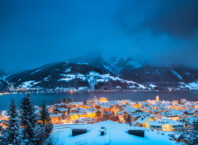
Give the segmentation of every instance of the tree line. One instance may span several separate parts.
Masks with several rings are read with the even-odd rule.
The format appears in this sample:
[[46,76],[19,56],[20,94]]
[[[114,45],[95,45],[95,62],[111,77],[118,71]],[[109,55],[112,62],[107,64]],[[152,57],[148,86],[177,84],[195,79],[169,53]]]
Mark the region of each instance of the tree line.
[[43,102],[42,106],[40,108],[39,112],[36,113],[36,109],[34,105],[32,104],[31,99],[29,94],[23,98],[19,108],[18,110],[15,104],[15,101],[12,99],[9,107],[8,114],[7,114],[9,118],[6,124],[7,127],[4,129],[1,128],[0,144],[3,145],[39,145],[43,144],[48,137],[49,137],[51,132],[53,128],[53,126],[51,122],[50,115],[47,108],[45,103]]

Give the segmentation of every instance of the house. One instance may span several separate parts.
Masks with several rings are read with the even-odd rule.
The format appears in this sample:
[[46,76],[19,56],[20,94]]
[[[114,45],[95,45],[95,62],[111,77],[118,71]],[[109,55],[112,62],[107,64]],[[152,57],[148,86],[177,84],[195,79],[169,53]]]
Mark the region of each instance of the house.
[[124,122],[125,122],[125,119],[128,114],[124,111],[120,111],[118,112],[117,113],[117,114],[119,121]]
[[162,123],[159,121],[147,121],[148,128],[152,130],[161,131],[162,129]]
[[149,126],[148,125],[148,121],[152,121],[155,119],[153,119],[149,116],[143,116],[139,117],[135,122],[137,127],[138,126],[148,128]]
[[68,109],[64,108],[55,108],[53,112],[56,114],[61,113],[65,115],[66,117],[68,113]]
[[107,98],[103,97],[102,96],[99,100],[100,103],[107,103],[108,102]]
[[132,106],[136,109],[137,109],[142,107],[143,106],[139,103],[137,103]]
[[184,127],[184,125],[180,122],[168,119],[162,119],[161,122],[163,123],[162,128],[163,131],[182,131]]
[[62,114],[63,113],[59,113],[57,114],[50,114],[50,116],[52,124],[56,124],[57,122],[61,120]]

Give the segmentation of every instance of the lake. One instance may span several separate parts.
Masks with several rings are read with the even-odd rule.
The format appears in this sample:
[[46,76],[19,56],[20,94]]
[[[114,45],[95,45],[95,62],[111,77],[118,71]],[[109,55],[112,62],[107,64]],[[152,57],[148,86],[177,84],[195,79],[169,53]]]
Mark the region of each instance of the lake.
[[[102,92],[102,93],[76,93],[72,94],[68,93],[55,93],[35,94],[31,94],[31,98],[34,105],[41,105],[44,100],[47,104],[54,104],[61,100],[68,98],[70,98],[74,100],[74,101],[81,102],[87,99],[89,99],[95,96],[99,98],[100,97],[105,97],[109,99],[109,100],[113,100],[130,99],[134,101],[142,101],[150,99],[156,99],[154,98],[158,95],[160,98],[160,100],[178,100],[184,98],[190,101],[198,101],[198,91],[193,91],[189,92],[185,91],[187,92],[124,92],[106,93]],[[21,101],[21,99],[26,95],[24,94],[11,94],[9,95],[4,95],[0,96],[0,110],[3,110],[8,109],[10,101],[11,98],[15,98],[14,99],[18,105]]]

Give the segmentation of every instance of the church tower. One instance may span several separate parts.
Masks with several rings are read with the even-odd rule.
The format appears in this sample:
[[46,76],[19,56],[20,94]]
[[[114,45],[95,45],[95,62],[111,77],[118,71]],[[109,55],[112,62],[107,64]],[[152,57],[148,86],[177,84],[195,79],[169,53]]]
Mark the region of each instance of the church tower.
[[159,96],[156,96],[156,102],[160,101],[159,100]]

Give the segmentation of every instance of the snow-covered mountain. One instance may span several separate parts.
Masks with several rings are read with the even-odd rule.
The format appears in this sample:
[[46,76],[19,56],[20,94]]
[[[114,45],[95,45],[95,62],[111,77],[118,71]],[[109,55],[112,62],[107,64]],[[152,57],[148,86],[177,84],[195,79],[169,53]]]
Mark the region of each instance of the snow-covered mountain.
[[125,69],[123,69],[120,73],[120,77],[124,79],[131,80],[133,80],[146,86],[152,86],[159,90],[169,89],[198,89],[198,70],[196,69],[192,69],[184,67],[159,67],[147,65],[146,65],[133,70]]
[[112,72],[122,79],[134,81],[145,86],[149,89],[162,90],[168,90],[189,89],[198,89],[198,70],[196,69],[189,68],[182,66],[178,66],[162,67],[149,65],[141,63],[129,57],[125,58],[120,57],[112,57],[105,60],[101,58],[103,57],[98,57],[90,59],[88,56],[89,60],[86,60],[87,57],[83,59],[78,59],[78,61],[90,63],[89,64],[103,70]]
[[91,90],[99,89],[103,90],[122,89],[147,90],[185,90],[198,89],[198,70],[190,68],[184,67],[160,67],[149,65],[142,64],[129,57],[127,58],[112,58],[104,60],[101,56],[97,57],[93,56],[94,57],[85,57],[73,58],[63,62],[54,63],[42,66],[41,67],[11,75],[7,77],[4,73],[0,73],[0,90],[4,91],[10,88],[10,90],[53,90],[63,91],[71,89],[81,90],[82,89],[93,89]]
[[91,89],[110,89],[121,88],[125,89],[129,88],[140,89],[145,89],[145,87],[144,86],[139,84],[132,81],[121,79],[112,73],[106,70],[104,71],[94,67],[86,63],[59,62],[61,63],[56,63],[47,65],[31,70],[19,73],[12,75],[7,78],[8,81],[11,85],[12,89],[23,89],[30,90],[34,89],[39,90],[44,89],[61,90],[65,90],[73,88],[76,89],[88,88]]
[[70,59],[68,60],[75,63],[86,63],[90,65],[95,67],[104,71],[111,72],[117,75],[119,75],[122,70],[126,69],[133,70],[141,67],[142,65],[137,61],[130,57],[122,58],[124,57],[112,57],[105,59],[101,58],[103,57],[99,55],[97,56],[94,55],[94,56],[79,57]]

